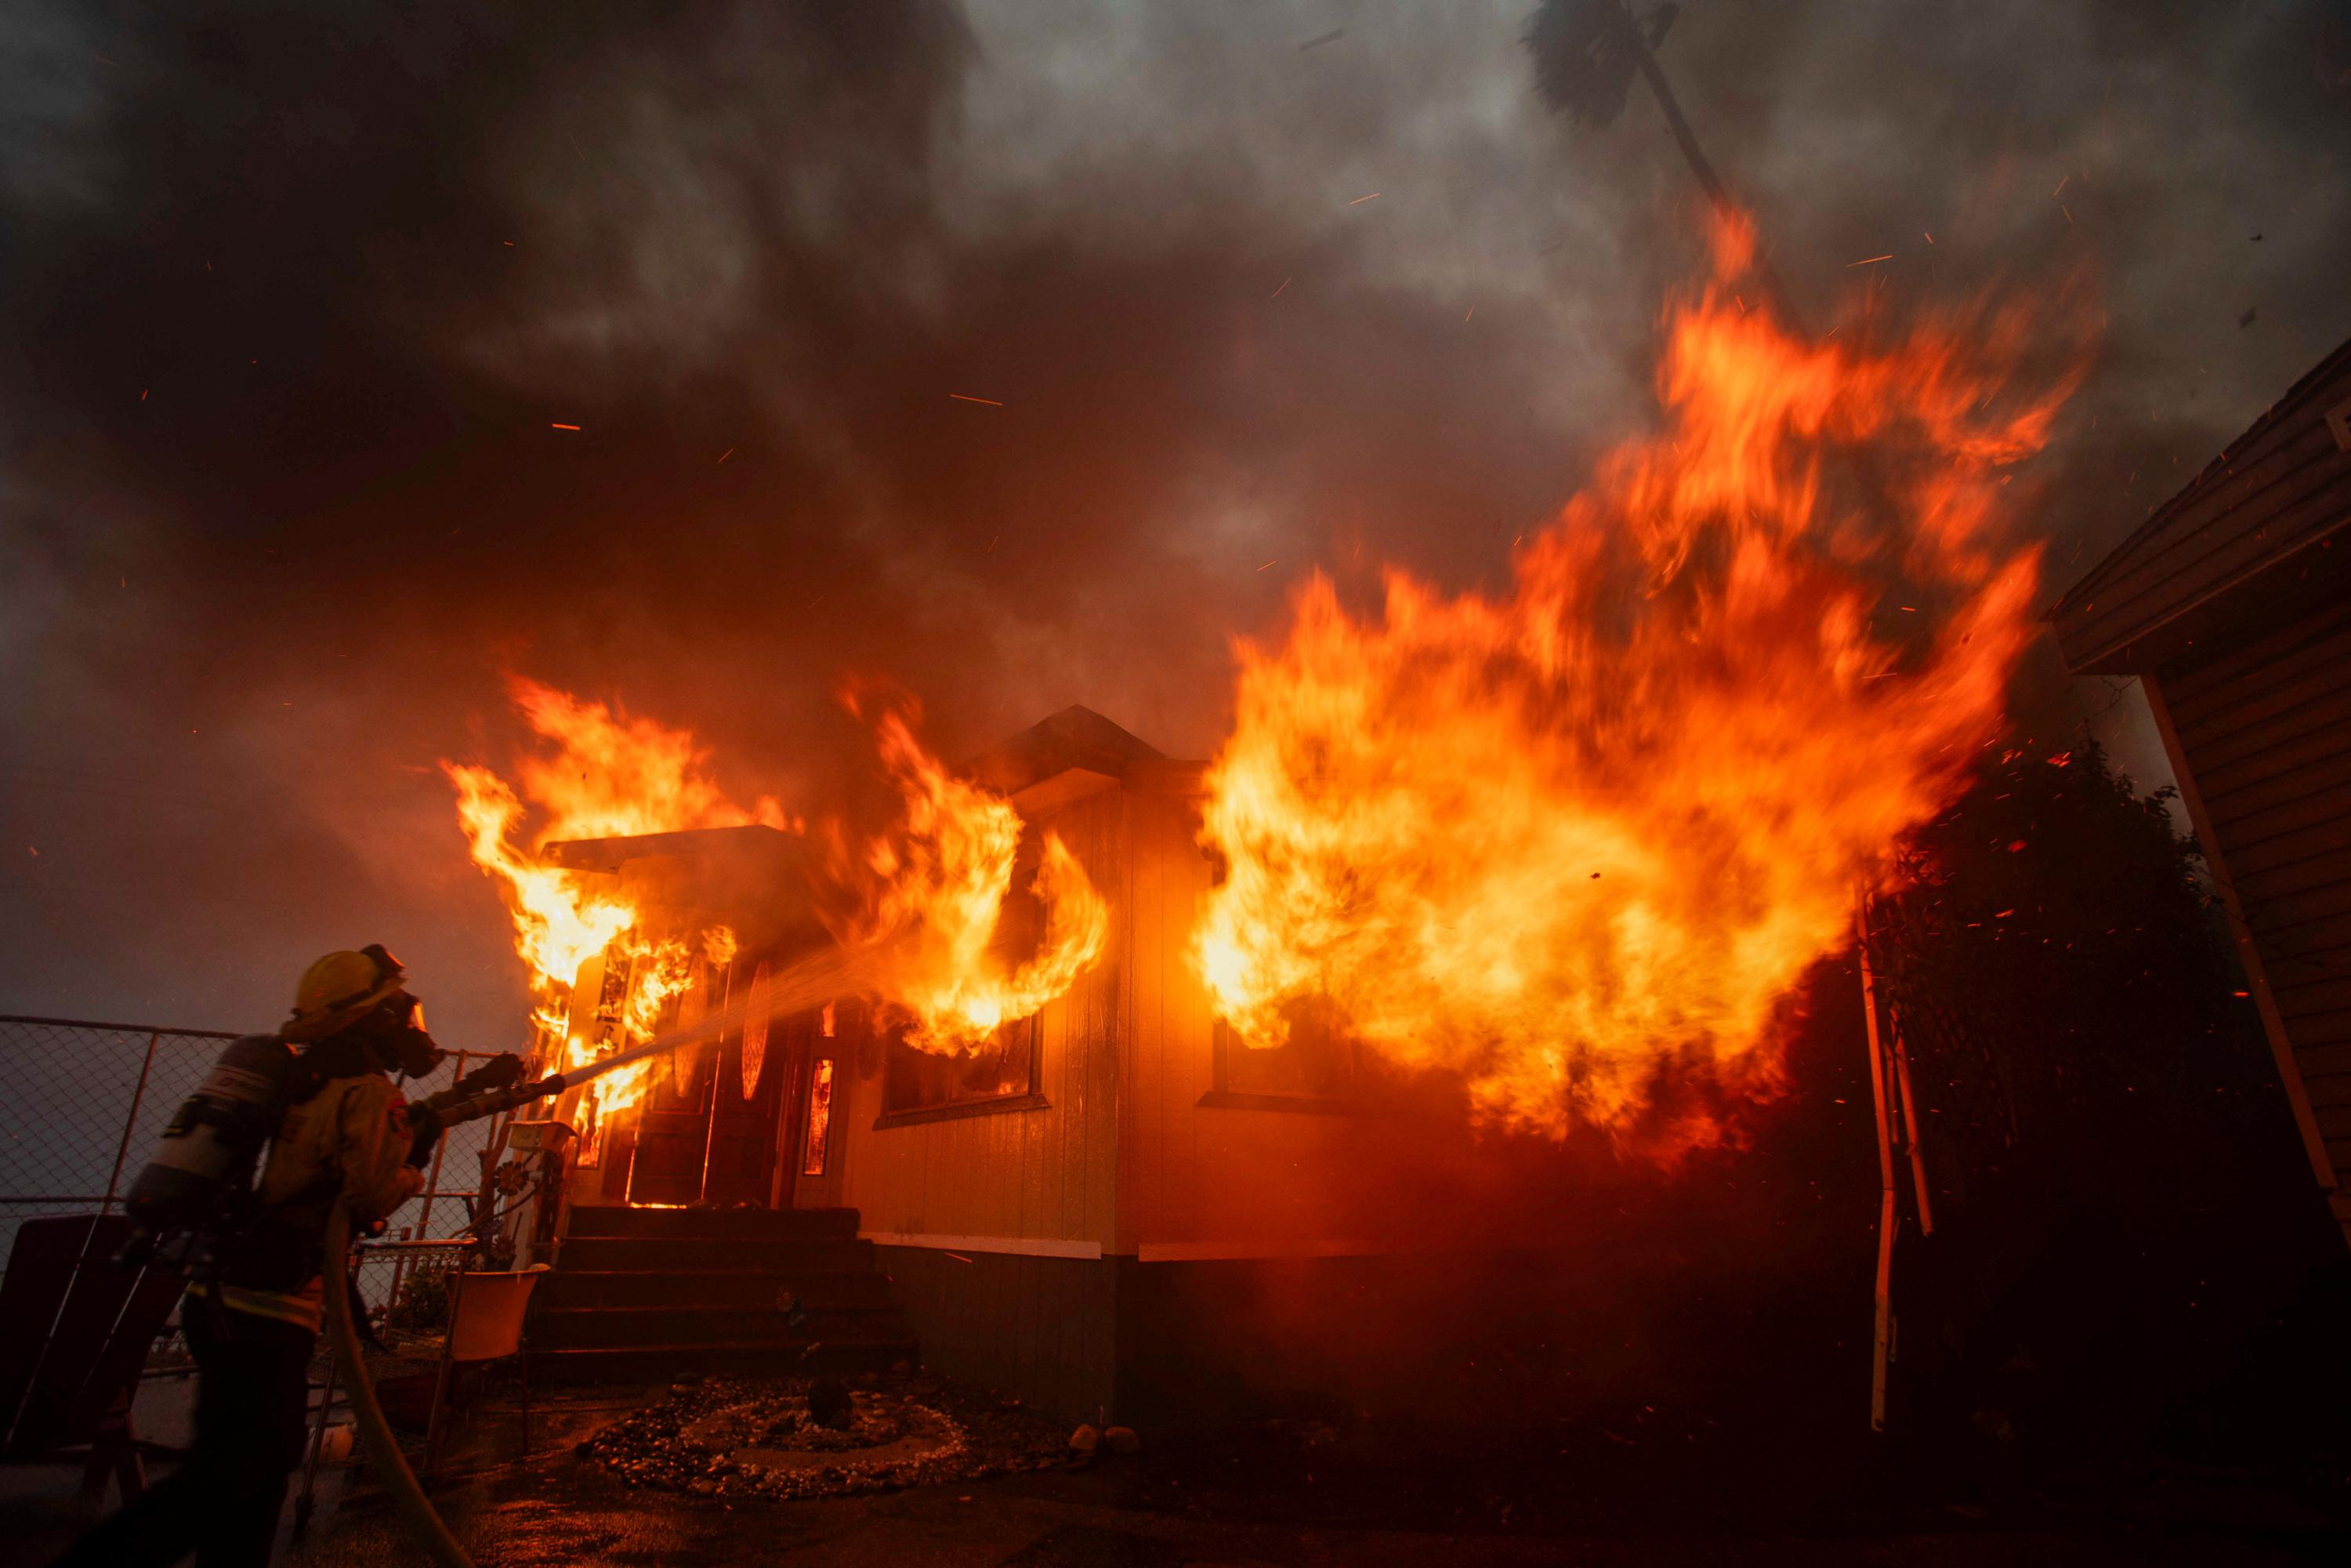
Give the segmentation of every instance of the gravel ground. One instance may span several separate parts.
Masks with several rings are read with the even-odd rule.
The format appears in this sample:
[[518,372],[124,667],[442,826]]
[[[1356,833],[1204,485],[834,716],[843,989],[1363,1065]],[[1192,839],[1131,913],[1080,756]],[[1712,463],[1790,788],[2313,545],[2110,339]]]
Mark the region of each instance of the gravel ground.
[[[1433,1440],[1416,1453],[1409,1434],[1316,1423],[1264,1426],[1217,1437],[1145,1441],[1142,1453],[1071,1468],[1060,1426],[987,1394],[917,1377],[863,1389],[936,1412],[961,1428],[971,1475],[860,1486],[848,1494],[803,1499],[634,1484],[597,1454],[609,1434],[674,1410],[678,1430],[758,1400],[768,1423],[806,1404],[806,1385],[724,1384],[574,1391],[534,1397],[527,1455],[517,1389],[496,1389],[473,1402],[435,1501],[482,1568],[675,1568],[1015,1564],[1022,1568],[1174,1568],[1246,1563],[1295,1568],[1481,1568],[1567,1562],[1628,1568],[1706,1562],[1951,1568],[2051,1564],[2332,1564],[2351,1560],[2351,1538],[2327,1518],[2252,1476],[2218,1472],[2149,1477],[2111,1492],[2043,1498],[2019,1506],[1761,1507],[1791,1475],[1831,1466],[1834,1456],[1792,1450],[1743,1492],[1696,1470],[1677,1437],[1670,1459],[1600,1437],[1549,1454],[1550,1469],[1533,1469]],[[402,1568],[423,1562],[384,1495],[360,1477],[329,1475],[308,1537],[280,1560],[293,1568]],[[78,1529],[72,1466],[0,1470],[0,1509],[12,1520],[0,1564],[48,1563]]]
[[623,1416],[578,1444],[576,1451],[628,1485],[704,1496],[805,1499],[940,1485],[1004,1473],[1039,1469],[1065,1461],[1068,1437],[1059,1423],[1043,1419],[1019,1405],[932,1378],[882,1376],[833,1383],[838,1397],[848,1402],[838,1428],[822,1424],[810,1407],[814,1380],[803,1377],[757,1380],[715,1377],[673,1385],[665,1397]]

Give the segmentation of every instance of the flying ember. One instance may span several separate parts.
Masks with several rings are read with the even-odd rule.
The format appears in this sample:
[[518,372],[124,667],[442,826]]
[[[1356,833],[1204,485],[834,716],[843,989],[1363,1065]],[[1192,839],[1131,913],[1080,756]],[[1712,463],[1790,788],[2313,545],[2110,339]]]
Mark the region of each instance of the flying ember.
[[1580,1124],[1661,1155],[1724,1138],[1732,1106],[1775,1091],[1783,1008],[1802,971],[1848,939],[1856,887],[1886,875],[1896,842],[1949,801],[1975,749],[1999,729],[2006,682],[2027,640],[2041,549],[2015,538],[2011,468],[2038,451],[2077,373],[2012,393],[2032,323],[2016,309],[1928,321],[1893,344],[1807,340],[1734,296],[1751,261],[1751,232],[1727,223],[1717,231],[1712,277],[1668,308],[1657,385],[1665,428],[1609,453],[1591,486],[1516,552],[1508,593],[1451,595],[1392,569],[1378,612],[1352,612],[1319,572],[1297,591],[1286,641],[1241,646],[1236,727],[1209,772],[1202,840],[1228,869],[1205,904],[1191,955],[1220,1012],[1248,1046],[1277,1048],[1298,1028],[1340,1028],[1399,1068],[1458,1072],[1482,1122],[1562,1137]]

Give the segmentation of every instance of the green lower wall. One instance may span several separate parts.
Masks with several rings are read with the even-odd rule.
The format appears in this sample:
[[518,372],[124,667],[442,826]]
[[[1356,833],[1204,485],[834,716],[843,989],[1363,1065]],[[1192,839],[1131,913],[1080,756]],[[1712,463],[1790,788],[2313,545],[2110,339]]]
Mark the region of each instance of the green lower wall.
[[876,1254],[921,1344],[923,1361],[929,1369],[976,1387],[997,1390],[1071,1424],[1102,1421],[1113,1413],[1115,1262],[1109,1260],[1077,1260],[882,1245]]

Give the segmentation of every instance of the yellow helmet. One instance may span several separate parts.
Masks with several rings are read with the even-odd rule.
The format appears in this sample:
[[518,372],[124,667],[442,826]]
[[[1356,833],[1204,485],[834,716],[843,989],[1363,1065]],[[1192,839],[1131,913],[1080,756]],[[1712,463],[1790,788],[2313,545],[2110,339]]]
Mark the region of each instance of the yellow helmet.
[[403,990],[403,967],[380,944],[371,944],[361,950],[330,952],[309,966],[300,979],[290,1020],[279,1032],[288,1040],[309,1040],[336,1033],[392,996]]

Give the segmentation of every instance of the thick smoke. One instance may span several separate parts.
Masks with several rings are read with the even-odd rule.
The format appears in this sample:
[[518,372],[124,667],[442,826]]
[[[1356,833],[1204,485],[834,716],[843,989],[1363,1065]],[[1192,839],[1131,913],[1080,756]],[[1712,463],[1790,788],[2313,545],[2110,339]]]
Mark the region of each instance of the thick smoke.
[[[867,753],[831,696],[843,673],[890,674],[923,695],[949,756],[1081,701],[1179,755],[1213,747],[1230,696],[1229,636],[1276,624],[1289,584],[1318,562],[1359,591],[1385,559],[1451,584],[1493,580],[1610,439],[1646,425],[1659,301],[1699,259],[1693,185],[1646,98],[1596,132],[1547,116],[1518,40],[1531,5],[507,5],[439,14],[318,5],[156,11],[30,0],[0,46],[0,193],[8,219],[0,609],[10,900],[0,999],[10,1009],[229,1028],[269,1022],[314,948],[383,939],[410,960],[452,1039],[509,1042],[521,995],[494,893],[466,864],[436,758],[499,756],[514,737],[498,676],[510,667],[695,727],[735,789],[822,804]],[[2111,320],[2098,369],[2052,455],[2053,596],[2351,328],[2338,263],[2351,249],[2351,38],[2318,7],[1713,4],[1687,6],[1661,54],[1694,122],[1809,314],[1868,287],[1889,308],[2090,273]],[[2042,674],[2036,725],[2109,702]]]

